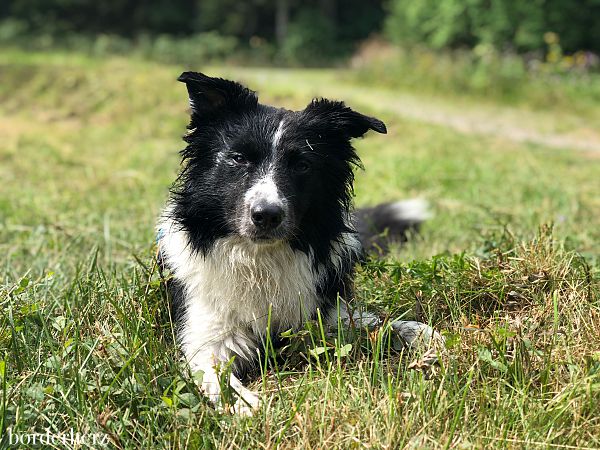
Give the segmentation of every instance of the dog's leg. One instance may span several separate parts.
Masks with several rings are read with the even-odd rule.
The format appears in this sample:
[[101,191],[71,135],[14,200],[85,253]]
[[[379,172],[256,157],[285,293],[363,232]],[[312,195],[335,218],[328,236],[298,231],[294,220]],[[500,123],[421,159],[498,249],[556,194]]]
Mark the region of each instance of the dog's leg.
[[[390,323],[392,329],[400,340],[395,340],[394,345],[398,349],[405,347],[412,349],[426,347],[436,347],[443,346],[444,338],[441,334],[428,325],[420,322],[414,321],[397,320]],[[379,317],[369,312],[356,310],[350,312],[345,303],[340,303],[339,309],[333,308],[327,315],[327,324],[336,329],[340,324],[345,327],[365,328],[371,330],[378,328],[383,324]]]
[[[202,377],[201,388],[205,395],[214,403],[217,408],[221,408],[221,399],[222,393],[218,370],[220,365],[227,364],[228,360],[222,356],[229,354],[224,345],[220,346],[213,343],[212,349],[208,350],[197,351],[193,346],[188,345],[184,345],[183,349],[191,368],[192,372],[202,371]],[[233,409],[235,413],[248,416],[252,415],[253,410],[259,406],[260,401],[256,394],[246,388],[234,374],[230,374],[229,379],[229,385],[237,398],[233,405]]]
[[251,416],[255,410],[259,408],[260,404],[260,398],[256,394],[245,387],[238,378],[231,374],[230,384],[231,388],[236,392],[238,397],[233,406],[235,413],[247,416]]

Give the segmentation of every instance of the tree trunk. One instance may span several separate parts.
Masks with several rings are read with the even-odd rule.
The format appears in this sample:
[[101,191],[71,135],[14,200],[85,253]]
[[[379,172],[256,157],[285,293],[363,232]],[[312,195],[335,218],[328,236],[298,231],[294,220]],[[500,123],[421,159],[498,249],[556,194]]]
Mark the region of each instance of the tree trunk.
[[336,0],[321,0],[320,3],[322,13],[331,21],[332,25],[337,26],[337,4]]
[[277,0],[276,5],[275,29],[276,41],[278,46],[281,47],[286,39],[287,35],[289,19],[289,0]]

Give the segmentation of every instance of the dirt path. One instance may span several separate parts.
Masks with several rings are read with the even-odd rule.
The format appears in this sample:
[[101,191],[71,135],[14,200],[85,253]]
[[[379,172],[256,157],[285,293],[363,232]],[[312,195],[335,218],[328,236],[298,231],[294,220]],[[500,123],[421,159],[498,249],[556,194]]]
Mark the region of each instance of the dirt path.
[[344,99],[348,104],[359,106],[363,105],[374,111],[397,115],[408,119],[450,128],[461,133],[495,137],[518,142],[525,142],[558,149],[570,149],[582,151],[593,156],[600,156],[600,125],[589,119],[566,112],[529,110],[489,103],[460,102],[433,98],[429,96],[384,89],[359,86],[341,80],[337,73],[331,70],[312,71],[273,69],[229,69],[222,68],[214,70],[245,81],[260,92],[262,86],[269,86],[269,91],[278,90],[285,94],[299,97],[297,108],[306,103],[306,98],[317,96]]
[[502,106],[480,105],[455,105],[402,93],[385,94],[375,91],[370,94],[370,106],[378,105],[381,109],[395,113],[403,117],[450,128],[462,133],[493,136],[519,142],[527,142],[553,148],[571,149],[600,153],[600,127],[594,127],[591,123],[572,116],[559,117],[546,113],[527,111]]

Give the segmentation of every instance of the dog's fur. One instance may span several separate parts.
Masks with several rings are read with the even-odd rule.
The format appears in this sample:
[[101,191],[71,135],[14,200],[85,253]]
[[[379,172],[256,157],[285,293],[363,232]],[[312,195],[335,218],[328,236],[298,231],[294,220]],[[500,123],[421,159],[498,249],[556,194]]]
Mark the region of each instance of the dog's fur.
[[[202,389],[217,403],[221,393],[216,366],[234,358],[230,385],[240,398],[234,408],[246,414],[258,404],[258,398],[241,384],[238,377],[257,363],[267,332],[275,342],[282,331],[300,328],[306,320],[314,318],[319,309],[332,325],[338,324],[338,312],[345,323],[358,321],[360,325],[375,325],[378,321],[374,315],[350,315],[345,304],[352,299],[353,266],[363,257],[364,247],[382,243],[375,236],[385,227],[398,237],[424,219],[422,203],[394,203],[352,213],[353,167],[361,162],[350,142],[371,130],[386,134],[386,127],[380,120],[355,112],[340,102],[322,99],[314,100],[302,111],[292,111],[259,104],[256,94],[238,83],[187,71],[178,79],[187,85],[191,110],[191,122],[185,140],[188,145],[182,152],[183,168],[158,226],[160,263],[173,274],[169,286],[180,344],[192,370],[203,372]],[[396,322],[394,328],[410,343],[419,332],[433,337],[433,330],[416,322]]]

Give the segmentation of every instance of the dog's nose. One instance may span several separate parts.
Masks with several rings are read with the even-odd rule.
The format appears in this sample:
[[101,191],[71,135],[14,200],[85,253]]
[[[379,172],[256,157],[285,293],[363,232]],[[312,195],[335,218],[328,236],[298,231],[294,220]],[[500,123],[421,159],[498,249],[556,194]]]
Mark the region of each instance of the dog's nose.
[[272,203],[259,203],[251,208],[251,218],[253,223],[256,227],[266,231],[274,229],[281,224],[284,216],[284,212],[281,205]]

